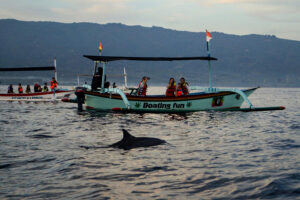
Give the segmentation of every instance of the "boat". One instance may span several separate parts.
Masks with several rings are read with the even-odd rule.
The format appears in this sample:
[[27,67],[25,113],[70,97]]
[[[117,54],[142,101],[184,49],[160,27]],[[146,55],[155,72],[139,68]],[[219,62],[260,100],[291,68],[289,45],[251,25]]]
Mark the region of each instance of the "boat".
[[[200,92],[195,92],[185,96],[173,97],[168,97],[164,95],[157,95],[137,96],[133,87],[131,93],[126,93],[122,90],[118,88],[100,88],[95,91],[88,89],[81,89],[76,93],[80,92],[84,94],[86,109],[93,109],[103,111],[131,112],[142,113],[184,113],[210,110],[221,111],[255,111],[278,110],[286,109],[282,106],[272,107],[254,107],[248,98],[258,87],[242,90],[235,88],[212,88],[211,74],[210,72],[210,87],[206,88],[200,87],[190,87],[191,90],[203,90]],[[196,60],[207,60],[208,62],[217,60],[217,58],[208,56],[204,57],[132,57],[110,56],[99,56],[83,55],[94,62],[94,67],[96,70],[98,62],[103,64],[103,72],[102,85],[104,85],[104,79],[107,63],[114,61],[124,60],[141,61],[173,61]],[[240,108],[245,101],[249,106],[245,108]]]
[[[181,57],[135,57],[113,56],[101,56],[101,50],[99,56],[87,55],[83,55],[94,62],[94,74],[96,73],[97,65],[98,63],[102,64],[103,71],[102,76],[102,88],[97,88],[97,90],[93,90],[83,87],[78,88],[75,93],[77,96],[78,110],[81,110],[83,101],[87,109],[93,109],[103,111],[131,112],[144,113],[183,113],[212,110],[215,111],[243,111],[247,112],[252,111],[282,110],[286,108],[282,106],[270,107],[255,107],[248,98],[258,87],[242,90],[235,88],[214,88],[212,85],[212,72],[211,61],[217,61],[217,58],[211,57],[209,49],[209,42],[212,38],[211,34],[206,29],[206,36],[207,56]],[[122,60],[140,61],[148,61],[152,62],[159,61],[173,61],[202,60],[208,61],[209,73],[209,87],[205,88],[195,86],[190,88],[191,91],[197,91],[184,96],[177,96],[171,97],[163,95],[155,95],[137,96],[137,88],[127,88],[132,90],[128,93],[118,88],[103,88],[106,72],[106,65],[110,62]],[[241,107],[245,101],[248,106],[246,107]]]
[[14,93],[10,94],[6,93],[0,93],[0,100],[3,101],[51,101],[59,99],[61,99],[67,95],[68,95],[74,91],[66,90],[56,90],[54,93],[53,91],[45,92],[27,93],[20,94]]
[[[0,93],[0,100],[3,101],[51,101],[63,98],[64,97],[69,95],[74,92],[74,90],[62,89],[57,89],[54,91],[43,92],[25,93],[20,93],[22,94],[16,93]],[[57,79],[56,66],[56,59],[54,59],[54,65],[52,66],[38,67],[30,67],[10,68],[0,68],[0,71],[50,71],[54,70],[54,74],[56,81]]]

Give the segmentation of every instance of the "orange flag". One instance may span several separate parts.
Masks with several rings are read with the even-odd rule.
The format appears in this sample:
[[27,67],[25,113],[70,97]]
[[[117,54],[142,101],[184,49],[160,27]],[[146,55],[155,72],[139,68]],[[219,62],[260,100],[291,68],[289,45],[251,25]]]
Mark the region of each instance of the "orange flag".
[[211,34],[206,30],[206,41],[209,42],[212,38]]
[[101,53],[103,48],[102,43],[103,42],[100,42],[99,47],[99,52]]

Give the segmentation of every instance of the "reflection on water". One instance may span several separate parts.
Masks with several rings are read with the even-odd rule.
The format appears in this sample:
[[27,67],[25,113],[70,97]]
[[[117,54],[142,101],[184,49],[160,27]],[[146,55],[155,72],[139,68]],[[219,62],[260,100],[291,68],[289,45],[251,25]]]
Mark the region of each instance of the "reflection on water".
[[[34,199],[38,198],[59,199],[181,199],[294,199],[299,198],[300,188],[299,163],[300,143],[300,89],[260,89],[251,96],[254,105],[269,106],[283,105],[287,107],[285,111],[262,112],[200,112],[183,115],[169,114],[134,114],[104,113],[89,111],[78,113],[75,104],[66,104],[1,102],[0,107],[0,182],[1,186],[0,198],[17,199]],[[122,128],[127,129],[132,135],[142,137],[154,137],[166,140],[168,144],[147,148],[139,148],[128,151],[106,147],[122,138]]]

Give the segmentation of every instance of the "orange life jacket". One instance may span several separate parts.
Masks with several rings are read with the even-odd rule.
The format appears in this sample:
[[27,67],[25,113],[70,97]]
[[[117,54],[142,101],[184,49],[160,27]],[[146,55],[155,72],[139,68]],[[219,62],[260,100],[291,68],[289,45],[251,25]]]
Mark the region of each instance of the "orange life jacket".
[[57,88],[57,82],[55,81],[51,81],[51,86],[49,87],[53,90],[55,88]]

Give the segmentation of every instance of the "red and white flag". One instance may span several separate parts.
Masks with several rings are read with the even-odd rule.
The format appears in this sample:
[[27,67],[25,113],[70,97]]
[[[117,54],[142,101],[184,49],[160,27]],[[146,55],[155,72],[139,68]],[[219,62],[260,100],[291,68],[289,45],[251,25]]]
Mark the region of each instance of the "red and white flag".
[[209,42],[212,38],[211,34],[206,30],[206,41]]

